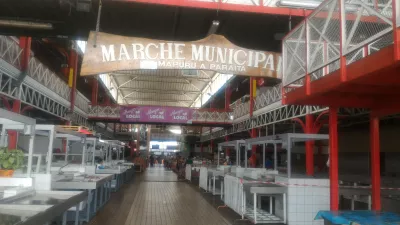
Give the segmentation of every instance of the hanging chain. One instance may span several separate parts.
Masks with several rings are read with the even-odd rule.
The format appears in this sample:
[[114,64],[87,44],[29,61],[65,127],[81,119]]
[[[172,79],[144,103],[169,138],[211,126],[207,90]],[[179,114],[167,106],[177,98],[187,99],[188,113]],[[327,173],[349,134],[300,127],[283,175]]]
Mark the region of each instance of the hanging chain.
[[96,25],[96,29],[94,39],[94,45],[92,46],[96,47],[97,45],[97,36],[99,31],[100,23],[101,14],[102,6],[102,0],[99,0],[99,5],[97,18]]

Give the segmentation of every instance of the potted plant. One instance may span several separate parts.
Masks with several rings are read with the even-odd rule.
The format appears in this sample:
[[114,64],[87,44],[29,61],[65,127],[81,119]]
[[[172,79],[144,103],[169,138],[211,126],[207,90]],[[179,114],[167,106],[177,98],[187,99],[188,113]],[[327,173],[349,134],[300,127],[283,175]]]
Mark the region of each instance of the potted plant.
[[0,151],[0,177],[10,177],[13,175],[14,171],[22,167],[24,158],[24,154],[22,150],[16,150],[18,149],[13,150],[9,150],[6,148],[1,148]]

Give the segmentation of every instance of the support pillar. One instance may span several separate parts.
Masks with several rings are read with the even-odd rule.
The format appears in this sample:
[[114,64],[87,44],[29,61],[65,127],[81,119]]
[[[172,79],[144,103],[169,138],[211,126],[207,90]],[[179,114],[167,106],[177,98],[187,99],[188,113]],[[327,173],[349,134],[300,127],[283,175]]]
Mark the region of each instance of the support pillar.
[[[315,175],[314,174],[314,141],[307,141],[306,144],[306,175],[311,176]],[[313,130],[314,118],[312,114],[307,114],[305,120],[306,118],[306,128],[305,132],[308,134],[312,134],[313,132]]]
[[93,77],[92,84],[92,97],[91,102],[92,106],[98,104],[98,90],[99,84],[97,78],[98,77]]
[[339,200],[338,169],[338,136],[337,125],[338,121],[337,112],[337,108],[331,107],[329,109],[329,164],[330,186],[330,211],[338,211],[339,205]]
[[[230,83],[228,83],[226,84],[225,93],[225,111],[229,111],[230,109],[231,95],[232,93]],[[226,150],[226,156],[230,156],[230,150],[228,147]],[[229,137],[227,134],[225,137],[225,141],[229,141]]]
[[[31,37],[20,37],[19,40],[19,46],[21,47],[22,51],[21,65],[20,69],[21,71],[20,77],[17,83],[18,87],[23,81],[23,80],[28,72],[29,67],[29,63],[31,51]],[[17,149],[18,135],[19,134],[15,131],[11,130],[7,132],[9,137],[8,140],[9,140],[8,147],[10,149]],[[11,107],[12,112],[20,114],[21,110],[21,103],[20,99],[17,99],[13,101],[12,108]],[[19,94],[17,98],[20,98]],[[19,91],[19,86],[18,89]]]
[[[254,110],[254,98],[256,95],[256,79],[253,77],[251,77],[250,80],[250,102],[249,107],[250,105],[249,113],[250,119],[252,119]],[[255,138],[257,137],[256,130],[257,129],[253,128],[251,130],[251,138]],[[252,153],[251,157],[255,157],[256,151],[256,147],[254,144],[252,147]],[[252,165],[250,165],[254,168],[256,167],[255,162],[255,160],[252,160]],[[246,158],[245,160],[247,160]]]
[[225,93],[225,109],[227,112],[230,108],[231,96],[232,93],[230,83],[228,83],[226,84]]
[[[8,133],[8,147],[10,150],[17,149],[18,137],[18,135],[17,131],[13,130],[10,130],[6,133]],[[13,102],[12,111],[19,114],[20,112],[21,105],[21,101],[19,100],[14,100]]]
[[379,122],[379,118],[371,115],[370,118],[370,134],[371,156],[371,166],[372,200],[372,210],[379,211],[381,210],[381,189],[380,160],[380,139]]
[[[69,75],[68,84],[70,88],[70,114],[72,115],[74,111],[75,106],[76,92],[77,71],[78,57],[78,56],[75,50],[73,49],[71,49],[69,59]],[[69,121],[69,125],[73,124],[71,123],[73,122]]]

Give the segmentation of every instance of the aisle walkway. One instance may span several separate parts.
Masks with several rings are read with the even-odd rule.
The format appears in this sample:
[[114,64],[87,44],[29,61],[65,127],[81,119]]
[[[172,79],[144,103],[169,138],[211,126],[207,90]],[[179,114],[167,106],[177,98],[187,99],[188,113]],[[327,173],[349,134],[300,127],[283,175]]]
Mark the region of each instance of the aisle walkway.
[[197,189],[198,187],[193,186],[185,182],[179,182],[175,173],[165,170],[161,167],[156,167],[152,168],[148,168],[144,174],[136,174],[135,182],[124,186],[119,192],[113,193],[110,201],[106,205],[89,224],[92,225],[227,225],[231,224],[224,219],[217,211],[210,201],[203,196]]
[[176,175],[172,172],[156,167],[147,170],[143,180],[140,184],[138,191],[134,200],[127,219],[125,225],[212,225],[225,225],[229,224],[220,215],[203,197],[185,182],[177,182]]

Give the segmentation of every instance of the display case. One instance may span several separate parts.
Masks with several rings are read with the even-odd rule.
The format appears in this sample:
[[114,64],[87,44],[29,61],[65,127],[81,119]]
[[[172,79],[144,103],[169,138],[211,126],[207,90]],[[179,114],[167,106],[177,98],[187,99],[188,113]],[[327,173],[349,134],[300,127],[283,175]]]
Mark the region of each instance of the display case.
[[[0,109],[0,126],[1,124],[0,148],[5,148],[9,149],[9,142],[11,138],[10,136],[11,132],[16,132],[13,134],[15,137],[15,142],[18,134],[28,136],[28,143],[24,153],[27,155],[27,161],[19,171],[18,177],[20,178],[27,178],[27,180],[31,180],[32,166],[33,157],[34,139],[35,138],[34,133],[36,122],[34,119],[30,118],[2,109]],[[0,178],[0,187],[1,185],[1,180],[6,178]],[[17,177],[15,174],[14,177]],[[24,180],[20,179],[18,180]],[[29,182],[32,183],[32,181]]]

